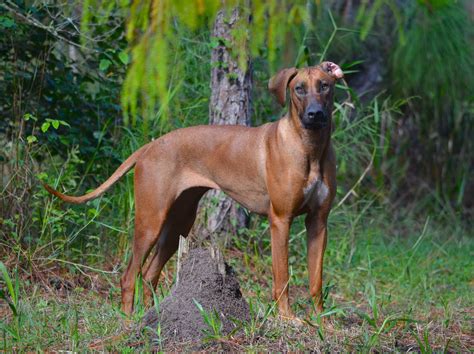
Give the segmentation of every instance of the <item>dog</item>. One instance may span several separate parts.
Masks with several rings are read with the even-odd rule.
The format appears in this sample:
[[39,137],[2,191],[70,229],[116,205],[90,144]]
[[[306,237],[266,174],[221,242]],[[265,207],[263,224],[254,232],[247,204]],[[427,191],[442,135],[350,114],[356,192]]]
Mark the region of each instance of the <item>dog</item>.
[[[336,81],[344,76],[341,67],[331,62],[326,61],[314,66],[300,69],[294,68],[283,69],[270,79],[268,87],[283,107],[286,103],[287,90],[290,96],[288,113],[277,121],[256,127],[232,126],[196,126],[175,130],[144,146],[128,157],[109,179],[93,191],[82,196],[64,195],[45,184],[46,190],[68,203],[83,203],[98,197],[134,167],[135,211],[135,225],[132,256],[121,280],[121,304],[123,313],[132,314],[135,281],[139,273],[152,288],[156,287],[162,268],[177,250],[180,235],[187,236],[195,220],[198,202],[208,189],[219,189],[251,211],[269,217],[271,228],[271,244],[273,283],[272,295],[283,318],[294,318],[289,301],[288,245],[290,225],[296,216],[306,214],[308,265],[310,294],[318,311],[323,311],[322,286],[323,260],[327,239],[327,220],[336,191],[336,158],[331,142],[333,101]],[[145,261],[154,246],[156,250],[145,268]],[[144,296],[149,301],[151,290],[147,289]]]

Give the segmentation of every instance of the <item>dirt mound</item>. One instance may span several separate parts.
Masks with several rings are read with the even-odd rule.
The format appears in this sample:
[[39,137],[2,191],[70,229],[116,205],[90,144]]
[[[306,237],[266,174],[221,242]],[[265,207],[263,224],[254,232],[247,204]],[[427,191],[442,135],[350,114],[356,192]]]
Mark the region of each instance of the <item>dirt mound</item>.
[[161,343],[178,343],[199,341],[205,337],[204,331],[209,329],[195,303],[198,302],[208,314],[212,314],[215,310],[221,321],[221,334],[226,335],[238,327],[235,321],[248,321],[250,317],[248,304],[242,296],[238,282],[233,269],[217,257],[209,249],[192,249],[184,260],[178,275],[178,282],[171,290],[170,295],[160,303],[160,312],[157,316],[156,309],[151,309],[145,316],[143,322],[145,326],[156,328],[159,321],[161,326]]

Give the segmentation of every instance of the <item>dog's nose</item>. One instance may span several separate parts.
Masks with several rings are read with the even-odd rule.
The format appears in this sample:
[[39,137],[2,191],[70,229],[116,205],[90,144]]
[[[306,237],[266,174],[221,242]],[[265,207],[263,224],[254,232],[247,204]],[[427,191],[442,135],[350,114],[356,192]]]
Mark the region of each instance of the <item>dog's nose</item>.
[[314,109],[315,110],[308,110],[307,115],[310,120],[315,120],[319,121],[324,120],[325,116],[324,112],[322,110],[318,110]]

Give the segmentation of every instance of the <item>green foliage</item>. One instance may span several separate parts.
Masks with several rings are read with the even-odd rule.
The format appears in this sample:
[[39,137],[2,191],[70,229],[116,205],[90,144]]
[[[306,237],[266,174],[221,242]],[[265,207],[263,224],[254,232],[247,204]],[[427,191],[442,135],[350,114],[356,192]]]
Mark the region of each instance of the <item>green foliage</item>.
[[21,339],[22,331],[22,322],[23,316],[22,311],[20,307],[20,282],[17,270],[15,273],[15,278],[13,279],[11,278],[7,269],[3,262],[0,261],[0,270],[3,281],[6,286],[6,291],[0,288],[0,299],[4,300],[7,303],[11,310],[13,315],[13,320],[9,323],[0,322],[0,331],[8,332],[15,341],[19,341]]
[[[145,125],[151,118],[157,118],[155,114],[159,102],[162,113],[159,117],[165,124],[169,116],[169,103],[172,90],[170,86],[170,73],[172,69],[173,53],[175,52],[177,27],[182,26],[192,31],[211,24],[217,12],[223,6],[216,0],[194,1],[157,0],[133,1],[131,5],[127,2],[105,1],[84,1],[82,23],[81,27],[85,34],[89,34],[91,23],[100,22],[113,11],[127,18],[127,27],[126,34],[132,59],[122,89],[121,102],[126,123],[131,119],[134,125],[139,113]],[[241,13],[238,26],[233,34],[234,40],[232,54],[238,58],[239,65],[244,69],[249,55],[259,55],[264,46],[267,51],[271,71],[275,71],[277,53],[292,25],[304,23],[309,24],[309,19],[305,1],[294,2],[290,5],[283,1],[276,0],[247,2],[235,0],[226,3],[222,10],[229,15],[233,8],[238,8]],[[100,64],[101,69],[107,68],[109,64],[104,60]],[[247,21],[251,14],[252,18],[251,24]],[[252,38],[248,49],[249,38]],[[85,35],[83,43],[87,43]]]
[[[403,44],[405,40],[403,24],[403,19],[397,1],[391,0],[375,0],[369,7],[369,2],[363,1],[357,11],[357,21],[361,24],[360,35],[361,40],[366,40],[368,36],[372,31],[377,17],[382,17],[384,20],[392,15],[395,20],[396,27],[397,29],[399,42]],[[387,15],[386,8],[390,11]]]
[[433,353],[433,352],[429,339],[429,333],[428,328],[424,328],[422,336],[418,335],[414,330],[412,330],[412,334],[416,341],[419,347],[420,352],[423,354],[429,354]]
[[[77,145],[81,150],[81,154],[89,161],[93,155],[106,159],[118,160],[118,156],[112,150],[114,131],[106,131],[105,139],[100,140],[100,148],[96,149],[98,142],[97,135],[104,126],[113,122],[120,113],[118,96],[125,67],[115,54],[121,52],[126,43],[118,37],[120,27],[101,35],[101,39],[95,39],[91,48],[84,49],[52,36],[50,32],[70,35],[72,44],[77,26],[71,21],[59,22],[68,17],[75,6],[61,6],[57,5],[4,2],[0,6],[0,14],[4,20],[0,26],[0,91],[11,93],[0,96],[0,131],[11,140],[20,132],[28,137],[38,127],[31,121],[23,127],[23,117],[26,113],[37,119],[38,124],[43,124],[43,129],[47,129],[52,123],[61,125],[49,134],[35,137],[42,143],[47,142],[54,154],[60,153],[64,158],[68,150]],[[111,64],[106,72],[98,71],[99,62],[105,59],[109,60]],[[3,143],[0,155],[5,158],[4,152],[8,150]],[[28,20],[13,20],[17,15]],[[43,23],[49,23],[49,27],[39,27]],[[34,142],[35,138],[31,137],[29,142]],[[10,25],[4,26],[6,20]],[[63,122],[69,124],[69,129]]]
[[[60,50],[46,61],[41,62],[44,67],[44,82],[33,76],[36,68],[28,65],[29,58],[41,57],[43,52],[61,45],[45,41],[48,37],[43,33],[42,42],[33,38],[39,34],[27,24],[21,24],[16,39],[24,41],[22,49],[9,47],[9,43],[18,43],[13,40],[14,33],[8,28],[0,38],[2,48],[7,54],[0,63],[5,70],[6,80],[0,80],[0,87],[7,92],[22,92],[12,102],[7,95],[0,97],[0,112],[5,119],[0,120],[0,160],[2,164],[1,221],[0,238],[6,242],[1,248],[7,252],[26,252],[28,257],[19,257],[20,262],[28,264],[60,262],[73,271],[80,271],[82,261],[96,262],[111,253],[124,252],[128,245],[128,239],[133,230],[133,192],[131,176],[117,186],[116,192],[83,206],[68,208],[50,196],[42,187],[37,178],[70,193],[79,193],[95,187],[108,176],[122,158],[129,155],[145,143],[172,128],[205,123],[207,119],[209,89],[208,80],[210,65],[207,59],[210,52],[206,32],[195,35],[180,26],[178,35],[183,39],[177,44],[170,81],[176,85],[170,97],[174,99],[169,124],[165,129],[158,119],[153,120],[147,131],[121,129],[117,114],[119,107],[113,100],[120,93],[116,69],[121,70],[128,56],[118,47],[104,47],[104,54],[92,55],[89,62],[73,62],[66,51]],[[99,63],[105,55],[112,63],[105,72],[99,71]],[[39,10],[37,17],[46,16]],[[21,102],[21,110],[15,107]]]
[[415,3],[408,7],[406,19],[407,24],[406,43],[398,43],[395,48],[392,60],[392,76],[394,93],[400,97],[417,96],[410,107],[413,123],[418,131],[418,143],[413,148],[424,157],[417,156],[420,165],[435,183],[441,197],[453,200],[462,200],[463,194],[462,187],[470,166],[465,162],[473,148],[472,139],[474,128],[472,121],[473,108],[474,70],[471,60],[474,56],[472,22],[461,2],[439,1]]
[[418,5],[411,9],[411,13],[406,20],[411,22],[407,35],[407,43],[397,45],[392,62],[395,88],[407,96],[414,95],[422,97],[419,104],[423,113],[435,114],[431,121],[426,118],[425,126],[432,126],[435,131],[441,125],[455,125],[456,115],[449,110],[455,109],[455,104],[472,97],[470,92],[474,86],[474,70],[471,64],[471,60],[474,54],[468,38],[472,35],[472,28],[468,15],[460,3],[451,3],[434,10],[426,6]]
[[5,265],[0,261],[0,271],[8,291],[6,292],[2,289],[0,289],[0,298],[7,302],[8,305],[13,313],[14,316],[19,316],[19,287],[18,274],[16,274],[15,281],[12,280]]

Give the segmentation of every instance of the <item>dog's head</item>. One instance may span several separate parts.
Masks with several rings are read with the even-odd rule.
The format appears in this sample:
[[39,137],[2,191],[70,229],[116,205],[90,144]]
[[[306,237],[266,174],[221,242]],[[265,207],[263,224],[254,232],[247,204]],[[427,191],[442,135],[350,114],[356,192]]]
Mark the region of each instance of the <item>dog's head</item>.
[[340,67],[336,64],[327,61],[315,66],[301,69],[291,68],[283,69],[270,79],[269,86],[270,91],[275,94],[279,103],[284,106],[286,102],[286,94],[288,87],[290,92],[290,114],[297,116],[303,128],[311,130],[321,129],[330,126],[331,115],[333,104],[335,82],[344,76]]

